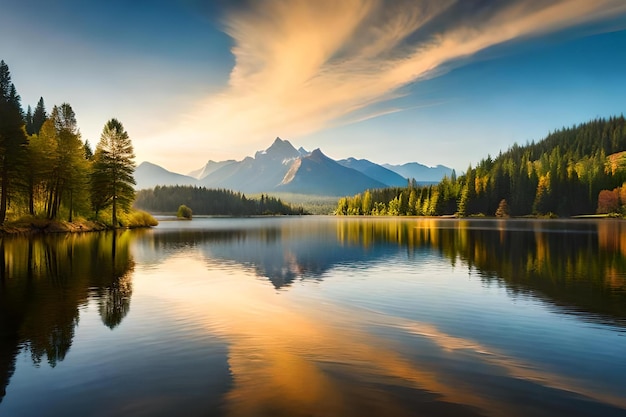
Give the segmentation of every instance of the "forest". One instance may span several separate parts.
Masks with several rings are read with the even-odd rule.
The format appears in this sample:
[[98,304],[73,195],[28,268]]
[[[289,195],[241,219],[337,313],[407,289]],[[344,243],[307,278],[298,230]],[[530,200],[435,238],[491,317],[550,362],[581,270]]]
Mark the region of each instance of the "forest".
[[135,197],[134,186],[134,153],[131,141],[121,122],[111,118],[105,125],[94,153],[88,141],[82,141],[74,111],[68,103],[54,106],[49,114],[41,97],[34,110],[29,105],[25,113],[7,64],[0,60],[0,226],[8,219],[14,221],[26,218],[33,224],[34,219],[75,221],[79,218],[95,220],[113,226],[137,226],[154,225],[156,221],[150,215],[130,210]]
[[153,189],[141,190],[137,192],[134,207],[152,212],[169,213],[175,213],[181,204],[190,208],[194,214],[205,215],[249,216],[256,215],[292,215],[305,214],[303,207],[294,207],[281,201],[281,199],[262,194],[258,199],[247,198],[245,194],[223,189],[208,189],[204,187],[188,186],[158,186]]
[[368,190],[355,196],[341,198],[335,211],[336,215],[406,215],[429,216],[441,215],[472,216],[558,216],[563,217],[596,213],[621,215],[626,214],[626,119],[622,116],[607,119],[601,118],[575,126],[554,131],[541,141],[520,146],[516,144],[495,158],[488,156],[474,167],[470,165],[463,175],[446,177],[437,185],[419,186],[413,181],[408,181],[407,187]]

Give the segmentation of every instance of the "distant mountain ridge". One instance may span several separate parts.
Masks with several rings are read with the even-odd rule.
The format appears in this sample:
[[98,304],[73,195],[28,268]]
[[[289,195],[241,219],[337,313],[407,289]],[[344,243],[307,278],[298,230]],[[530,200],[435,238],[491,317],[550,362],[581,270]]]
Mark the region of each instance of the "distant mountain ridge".
[[[302,194],[334,196],[352,195],[370,189],[407,185],[407,178],[390,168],[385,167],[364,159],[360,160],[353,158],[336,161],[324,154],[319,148],[309,152],[301,147],[297,149],[287,140],[283,140],[277,137],[269,148],[255,153],[254,157],[247,157],[240,161],[230,160],[217,162],[210,159],[204,167],[191,171],[188,176],[175,173],[148,162],[144,162],[137,167],[135,174],[136,188],[141,189],[153,188],[157,185],[193,185],[211,188],[224,188],[246,193],[283,192]],[[413,177],[418,181],[430,181],[436,174],[431,172],[424,178]],[[415,165],[429,169],[428,167],[415,163]],[[437,181],[441,179],[446,174],[441,174]],[[447,176],[452,171],[447,169]]]
[[364,159],[347,158],[336,162],[346,167],[354,169],[389,186],[407,186],[407,177],[401,175],[386,167],[374,163],[368,160]]
[[202,179],[206,177],[217,170],[223,167],[237,161],[233,160],[229,160],[217,162],[215,161],[209,160],[205,166],[199,169],[194,170],[187,174],[188,176],[193,177],[197,179]]
[[134,175],[136,183],[136,189],[142,189],[153,188],[158,185],[196,185],[197,181],[195,178],[169,171],[155,164],[148,162],[142,162],[136,169]]
[[382,166],[398,174],[407,179],[412,178],[421,183],[437,183],[445,176],[451,177],[452,169],[442,165],[438,165],[434,167],[429,167],[425,165],[414,162],[398,165],[382,164]]

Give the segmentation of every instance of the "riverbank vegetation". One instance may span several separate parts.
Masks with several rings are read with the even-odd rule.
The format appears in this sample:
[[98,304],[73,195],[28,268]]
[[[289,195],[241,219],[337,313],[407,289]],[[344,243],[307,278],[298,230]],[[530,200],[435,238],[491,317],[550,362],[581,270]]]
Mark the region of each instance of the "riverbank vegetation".
[[181,203],[192,210],[193,214],[204,215],[247,216],[258,215],[292,215],[305,214],[304,209],[285,203],[279,198],[263,194],[258,198],[248,198],[242,193],[221,189],[208,189],[204,187],[188,186],[158,186],[153,189],[138,190],[134,206],[139,209],[160,213],[177,213]]
[[598,213],[626,213],[626,120],[623,116],[606,119],[598,119],[579,125],[555,131],[539,142],[520,146],[516,144],[495,158],[489,156],[481,161],[474,168],[470,165],[464,175],[445,177],[439,184],[428,186],[419,186],[413,181],[409,181],[407,187],[400,187],[366,191],[351,197],[344,197],[339,200],[335,213],[339,215],[401,215],[434,216],[438,215],[477,216],[569,216]]
[[0,61],[0,225],[5,232],[30,224],[33,230],[97,230],[104,228],[151,226],[157,223],[148,213],[133,212],[131,206],[135,196],[133,175],[135,167],[132,143],[121,122],[116,119],[107,121],[94,153],[88,141],[82,140],[75,113],[67,102],[54,107],[49,115],[41,97],[33,112],[30,105],[25,113],[8,67],[4,61]]

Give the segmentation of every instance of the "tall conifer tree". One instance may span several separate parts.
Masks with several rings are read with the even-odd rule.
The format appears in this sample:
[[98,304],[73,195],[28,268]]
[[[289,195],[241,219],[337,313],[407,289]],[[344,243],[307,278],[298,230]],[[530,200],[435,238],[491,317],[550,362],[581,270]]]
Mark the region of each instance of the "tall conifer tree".
[[48,116],[45,109],[44,101],[42,97],[40,97],[39,101],[33,113],[32,118],[32,129],[34,134],[38,134],[43,124],[46,120]]
[[117,227],[117,209],[129,209],[135,197],[134,186],[135,185],[134,174],[135,165],[134,160],[135,155],[131,141],[121,122],[114,118],[108,121],[105,125],[94,154],[91,186],[92,190],[92,202],[97,216],[98,211],[110,205],[112,206],[112,227]]
[[20,98],[13,83],[8,66],[4,61],[0,61],[0,224],[5,222],[9,196],[19,172],[20,168],[24,166],[26,158],[26,148],[27,140],[20,102]]

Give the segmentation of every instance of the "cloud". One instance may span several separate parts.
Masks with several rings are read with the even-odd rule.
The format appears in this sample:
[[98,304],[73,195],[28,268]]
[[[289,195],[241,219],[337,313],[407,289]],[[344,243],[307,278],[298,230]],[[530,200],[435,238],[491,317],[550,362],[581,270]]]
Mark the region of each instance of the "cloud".
[[199,143],[218,144],[225,152],[266,143],[273,136],[298,137],[335,125],[342,120],[361,120],[353,114],[378,103],[378,109],[368,112],[375,115],[399,111],[398,106],[382,111],[379,104],[406,94],[406,86],[443,73],[454,64],[492,46],[519,39],[528,38],[611,17],[626,12],[626,3],[622,0],[528,0],[495,2],[448,0],[344,0],[340,2],[333,0],[268,0],[249,3],[247,7],[232,8],[224,20],[225,31],[232,38],[235,61],[227,87],[221,92],[204,99],[173,129],[177,136],[194,138]]

